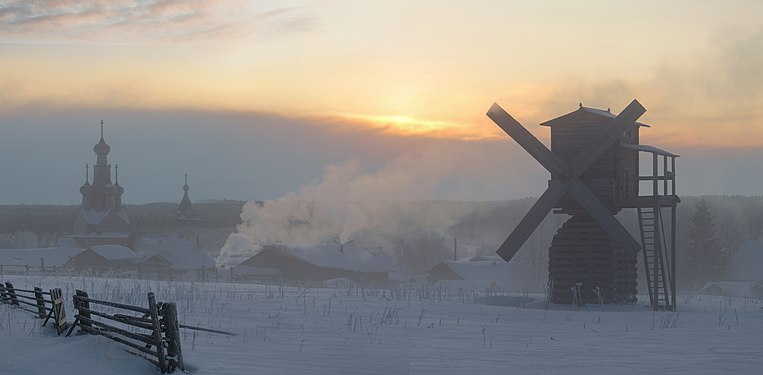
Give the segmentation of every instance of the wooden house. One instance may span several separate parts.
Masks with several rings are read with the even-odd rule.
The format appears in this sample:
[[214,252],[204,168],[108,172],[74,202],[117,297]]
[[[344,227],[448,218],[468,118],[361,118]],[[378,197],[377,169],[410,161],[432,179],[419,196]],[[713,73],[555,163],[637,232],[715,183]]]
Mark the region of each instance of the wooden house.
[[397,265],[390,261],[388,257],[378,256],[365,249],[352,245],[327,244],[323,245],[301,248],[278,245],[270,245],[263,247],[261,251],[244,261],[237,267],[243,271],[257,270],[259,275],[275,275],[286,280],[305,282],[317,282],[340,278],[345,278],[360,282],[383,283],[388,281],[390,273],[398,271]]

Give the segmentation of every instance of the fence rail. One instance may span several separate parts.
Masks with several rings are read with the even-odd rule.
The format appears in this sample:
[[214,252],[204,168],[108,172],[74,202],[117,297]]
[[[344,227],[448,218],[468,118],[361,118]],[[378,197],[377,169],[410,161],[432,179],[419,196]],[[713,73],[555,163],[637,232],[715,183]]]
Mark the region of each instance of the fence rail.
[[[22,310],[35,314],[39,319],[45,319],[43,326],[45,326],[52,317],[58,335],[65,331],[67,324],[63,301],[62,293],[60,288],[51,289],[47,293],[37,286],[32,290],[15,288],[11,282],[5,282],[5,284],[0,283],[0,301],[11,305]],[[49,297],[47,300],[45,296]]]
[[[148,307],[136,306],[89,298],[87,292],[77,289],[73,297],[74,307],[77,311],[74,323],[68,331],[67,336],[71,334],[75,327],[79,326],[81,332],[103,336],[137,351],[131,353],[144,358],[152,362],[160,369],[161,373],[172,373],[176,369],[184,370],[184,366],[180,342],[176,305],[172,303],[157,303],[153,292],[147,293]],[[97,310],[96,305],[105,306],[143,315],[138,316],[122,313],[111,313]],[[115,323],[122,324],[119,328]]]
[[[237,334],[228,332],[179,323],[175,303],[157,302],[153,292],[147,292],[147,307],[114,302],[90,298],[84,290],[76,290],[73,296],[73,306],[76,311],[74,323],[68,327],[64,305],[64,298],[60,288],[54,288],[44,292],[39,286],[32,289],[19,289],[14,287],[11,282],[0,283],[0,302],[34,314],[37,318],[44,319],[44,327],[52,317],[58,336],[65,332],[69,337],[77,326],[80,333],[94,334],[102,336],[129,347],[128,352],[148,360],[157,366],[162,373],[171,373],[178,369],[185,371],[179,332],[180,328],[229,335]],[[116,308],[119,312],[113,312]]]

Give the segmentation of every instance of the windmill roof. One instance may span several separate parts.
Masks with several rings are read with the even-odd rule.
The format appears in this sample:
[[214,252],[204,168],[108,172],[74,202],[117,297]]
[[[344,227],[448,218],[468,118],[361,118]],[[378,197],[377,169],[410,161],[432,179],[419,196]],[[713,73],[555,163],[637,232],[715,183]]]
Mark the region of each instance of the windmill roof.
[[[616,115],[607,110],[603,110],[589,107],[580,106],[577,110],[542,123],[539,125],[546,126],[552,126],[566,124],[584,123],[588,122],[599,123],[608,122],[616,117]],[[638,122],[634,122],[637,126],[650,127],[649,125]]]

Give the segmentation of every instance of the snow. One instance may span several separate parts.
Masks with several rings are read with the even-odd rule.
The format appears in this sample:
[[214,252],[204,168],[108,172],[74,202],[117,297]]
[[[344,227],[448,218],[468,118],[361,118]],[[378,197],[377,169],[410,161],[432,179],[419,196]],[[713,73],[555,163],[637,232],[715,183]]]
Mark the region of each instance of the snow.
[[[176,301],[181,322],[238,333],[235,337],[181,330],[183,354],[190,374],[468,374],[599,374],[685,373],[689,374],[758,373],[763,363],[760,349],[763,345],[763,301],[751,299],[689,295],[679,297],[679,312],[654,312],[642,305],[624,306],[588,305],[578,309],[568,306],[546,306],[542,294],[513,299],[530,303],[496,306],[475,303],[479,290],[435,289],[409,284],[406,295],[399,290],[361,288],[352,284],[331,288],[301,288],[278,285],[176,282],[57,276],[5,276],[18,287],[61,287],[68,296],[76,289],[85,289],[94,298],[145,305],[145,291],[154,290],[159,301]],[[40,321],[27,312],[0,303],[0,368],[10,374],[33,374],[51,372],[62,374],[157,374],[157,370],[146,361],[123,352],[123,346],[98,336],[56,337],[52,327],[40,328]],[[66,299],[67,316],[72,317],[71,297]]]

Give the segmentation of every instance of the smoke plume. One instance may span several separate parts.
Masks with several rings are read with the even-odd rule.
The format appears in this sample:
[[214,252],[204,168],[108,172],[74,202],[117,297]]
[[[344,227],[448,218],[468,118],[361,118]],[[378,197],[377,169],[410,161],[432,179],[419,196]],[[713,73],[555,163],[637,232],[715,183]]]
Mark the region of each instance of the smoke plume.
[[[377,170],[369,171],[357,157],[326,167],[322,177],[278,199],[262,202],[251,201],[245,204],[241,216],[243,223],[229,237],[218,258],[219,266],[234,263],[231,259],[252,256],[264,245],[276,243],[302,247],[331,242],[344,243],[352,241],[357,245],[380,248],[392,254],[402,238],[412,238],[418,235],[431,236],[433,232],[445,238],[460,220],[488,208],[472,201],[502,200],[517,193],[531,195],[535,190],[523,181],[544,181],[543,177],[526,175],[543,173],[518,170],[517,165],[527,165],[526,161],[516,164],[517,149],[504,140],[500,142],[448,142],[431,144],[395,158]],[[431,249],[435,252],[451,251],[447,249]]]

